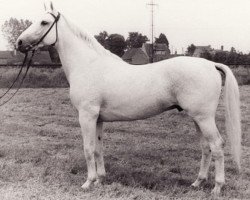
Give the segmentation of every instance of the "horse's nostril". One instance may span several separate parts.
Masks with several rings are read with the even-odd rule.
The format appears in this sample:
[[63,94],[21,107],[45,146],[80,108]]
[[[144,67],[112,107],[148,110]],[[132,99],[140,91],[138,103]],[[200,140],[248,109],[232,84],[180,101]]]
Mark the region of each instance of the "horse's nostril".
[[21,46],[23,42],[21,41],[23,40],[19,40],[18,42],[18,46]]

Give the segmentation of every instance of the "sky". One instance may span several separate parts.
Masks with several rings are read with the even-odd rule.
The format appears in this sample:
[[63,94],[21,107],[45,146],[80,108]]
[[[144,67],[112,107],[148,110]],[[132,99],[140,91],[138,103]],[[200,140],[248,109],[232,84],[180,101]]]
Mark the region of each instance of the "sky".
[[[193,43],[198,46],[209,45],[218,50],[223,44],[225,50],[230,50],[231,47],[235,47],[239,51],[246,53],[250,53],[250,0],[153,0],[157,4],[154,17],[155,25],[154,30],[156,36],[163,32],[167,37],[170,44],[170,50],[180,53],[186,51],[187,46]],[[77,24],[86,31],[94,35],[105,30],[110,34],[115,33],[121,34],[126,38],[129,32],[137,31],[151,38],[151,8],[147,5],[152,0],[53,0],[54,7]],[[44,13],[43,0],[0,0],[0,26],[11,17],[15,17],[19,19],[29,19],[33,22]],[[6,49],[6,41],[0,33],[0,50]]]

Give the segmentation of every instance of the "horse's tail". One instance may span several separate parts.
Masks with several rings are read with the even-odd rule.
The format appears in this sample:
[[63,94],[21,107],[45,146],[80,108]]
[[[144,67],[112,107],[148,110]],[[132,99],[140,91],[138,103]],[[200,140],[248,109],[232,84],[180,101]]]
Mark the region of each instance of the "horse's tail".
[[228,66],[222,64],[216,63],[216,68],[224,73],[226,77],[225,80],[225,92],[224,97],[226,109],[226,131],[230,141],[231,151],[234,159],[237,164],[239,171],[241,168],[241,123],[240,104],[240,100],[239,89],[238,84],[235,77],[232,72]]

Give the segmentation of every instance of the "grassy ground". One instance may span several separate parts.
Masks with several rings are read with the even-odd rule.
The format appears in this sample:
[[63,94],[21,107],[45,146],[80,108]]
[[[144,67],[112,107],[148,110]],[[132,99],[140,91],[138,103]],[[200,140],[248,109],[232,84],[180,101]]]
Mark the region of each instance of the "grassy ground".
[[250,67],[248,66],[239,66],[231,68],[233,72],[236,77],[237,80],[240,85],[250,85]]
[[[28,73],[26,78],[22,85],[23,88],[49,88],[54,87],[56,88],[67,87],[69,86],[64,73],[62,69],[60,68],[53,69],[51,68],[31,68]],[[16,78],[17,75],[19,71],[19,68],[15,67],[0,67],[0,88],[8,88],[13,82]],[[20,83],[18,81],[14,86],[13,88],[17,87]],[[23,76],[26,69],[27,68],[23,69],[23,72],[21,77],[24,77]],[[18,79],[21,80],[22,78]]]
[[[177,199],[209,199],[211,190],[214,184],[214,163],[210,169],[209,181],[199,190],[190,189],[190,185],[196,178],[198,173],[201,154],[199,143],[192,120],[183,113],[171,111],[146,120],[130,122],[105,123],[105,156],[107,175],[104,186],[86,192],[82,191],[80,186],[84,183],[86,176],[86,165],[83,153],[82,140],[76,112],[72,107],[69,100],[68,89],[58,89],[23,89],[11,102],[0,108],[1,112],[0,119],[1,123],[0,134],[0,200],[74,200],[78,199],[95,200],[101,199],[105,200],[114,199],[148,200]],[[227,144],[225,150],[225,160],[226,184],[222,192],[222,199],[250,199],[250,136],[249,132],[250,124],[250,86],[241,86],[242,101],[243,157],[243,174],[241,178],[237,175],[235,166],[232,161]],[[217,114],[217,124],[224,138],[226,138],[224,128],[224,107],[220,105]],[[0,94],[5,91],[1,89]]]

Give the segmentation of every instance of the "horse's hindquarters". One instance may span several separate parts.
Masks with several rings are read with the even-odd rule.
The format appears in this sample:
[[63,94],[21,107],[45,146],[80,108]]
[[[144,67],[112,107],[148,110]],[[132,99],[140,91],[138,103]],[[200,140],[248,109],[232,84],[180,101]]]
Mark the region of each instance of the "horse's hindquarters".
[[202,68],[198,71],[192,71],[193,75],[188,77],[182,76],[182,81],[179,81],[179,87],[175,89],[176,98],[180,106],[187,111],[188,114],[193,117],[214,116],[218,105],[221,92],[221,77],[219,72],[213,67]]

